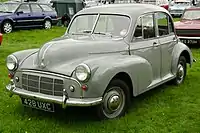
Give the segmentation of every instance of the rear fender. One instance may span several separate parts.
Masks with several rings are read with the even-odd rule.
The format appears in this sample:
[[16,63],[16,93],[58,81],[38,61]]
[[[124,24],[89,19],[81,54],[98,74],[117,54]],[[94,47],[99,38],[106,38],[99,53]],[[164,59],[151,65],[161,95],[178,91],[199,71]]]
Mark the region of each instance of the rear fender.
[[190,68],[191,67],[193,62],[193,58],[192,53],[188,46],[180,42],[177,43],[179,44],[176,44],[173,50],[172,55],[172,73],[175,74],[176,74],[178,62],[179,61],[179,57],[182,55],[184,55],[188,64],[190,64]]

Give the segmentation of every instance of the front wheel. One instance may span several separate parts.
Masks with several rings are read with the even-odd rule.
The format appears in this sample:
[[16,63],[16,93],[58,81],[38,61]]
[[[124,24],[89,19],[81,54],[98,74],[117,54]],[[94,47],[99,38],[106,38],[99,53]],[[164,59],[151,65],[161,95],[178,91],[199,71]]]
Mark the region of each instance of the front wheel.
[[2,25],[2,29],[4,33],[11,33],[13,29],[12,23],[9,21],[5,21]]
[[127,109],[130,98],[129,88],[125,82],[121,80],[117,79],[116,79],[112,81],[111,82],[108,87],[103,97],[103,101],[102,104],[98,105],[97,108],[97,112],[98,116],[101,120],[104,119],[113,119],[119,117],[124,116]]
[[181,85],[179,84],[183,83],[184,80],[186,76],[187,69],[186,58],[184,56],[180,56],[179,61],[177,66],[177,70],[176,77],[173,81],[174,84],[177,85]]
[[44,21],[44,28],[47,29],[51,29],[52,25],[51,20],[47,19]]

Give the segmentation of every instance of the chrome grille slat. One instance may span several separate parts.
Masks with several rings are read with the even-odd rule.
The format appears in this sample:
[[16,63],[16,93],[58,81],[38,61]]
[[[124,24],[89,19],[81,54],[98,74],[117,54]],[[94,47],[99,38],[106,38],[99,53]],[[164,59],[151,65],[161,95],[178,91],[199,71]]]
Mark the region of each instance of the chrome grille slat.
[[63,94],[63,84],[64,86],[63,80],[59,79],[46,77],[44,76],[40,76],[28,74],[22,74],[22,88],[29,91],[41,93],[49,95],[60,96],[64,95]]

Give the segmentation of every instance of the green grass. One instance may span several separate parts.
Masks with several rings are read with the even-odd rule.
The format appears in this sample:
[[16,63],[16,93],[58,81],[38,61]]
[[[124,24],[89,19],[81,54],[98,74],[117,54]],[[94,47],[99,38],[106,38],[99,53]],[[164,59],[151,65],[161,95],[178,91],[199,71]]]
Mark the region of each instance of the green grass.
[[35,30],[27,31],[29,30],[18,31],[4,36],[3,44],[0,48],[0,133],[47,133],[90,133],[135,133],[165,133],[169,132],[176,133],[195,133],[200,132],[200,81],[200,60],[199,48],[193,48],[192,51],[194,56],[198,62],[193,65],[193,67],[188,69],[188,74],[185,82],[181,86],[163,85],[133,99],[133,103],[126,116],[116,120],[98,121],[95,120],[96,115],[91,108],[68,108],[64,110],[59,109],[56,113],[49,113],[28,108],[25,108],[21,105],[19,96],[14,96],[10,99],[5,90],[5,86],[9,81],[6,68],[5,67],[5,59],[8,54],[20,50],[39,47],[44,43],[56,37],[62,36],[66,30],[62,27],[55,27],[50,30]]

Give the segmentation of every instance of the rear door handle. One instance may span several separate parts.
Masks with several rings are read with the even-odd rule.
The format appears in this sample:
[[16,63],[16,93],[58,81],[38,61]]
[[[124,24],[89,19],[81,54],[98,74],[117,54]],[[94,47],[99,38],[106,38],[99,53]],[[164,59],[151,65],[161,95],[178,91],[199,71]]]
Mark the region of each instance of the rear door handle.
[[176,42],[177,40],[177,38],[175,36],[173,39],[173,42]]

